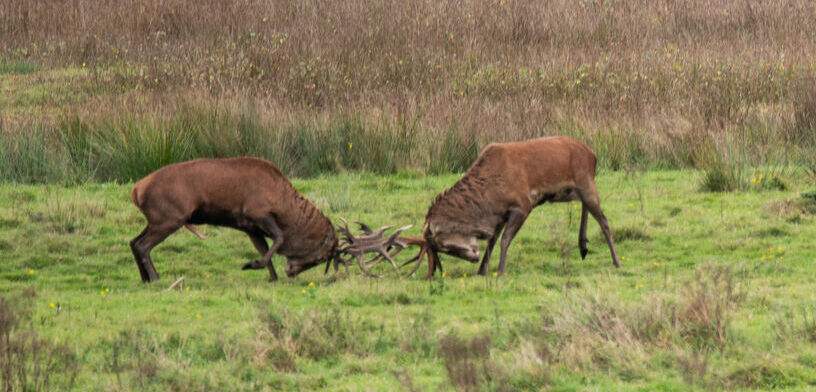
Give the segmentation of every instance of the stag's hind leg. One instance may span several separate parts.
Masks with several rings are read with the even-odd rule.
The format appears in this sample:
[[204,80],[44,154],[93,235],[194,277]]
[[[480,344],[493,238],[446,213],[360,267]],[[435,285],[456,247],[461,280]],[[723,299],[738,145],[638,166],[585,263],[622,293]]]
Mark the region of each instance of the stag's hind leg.
[[169,224],[164,224],[160,225],[148,223],[148,226],[136,237],[130,243],[130,245],[142,278],[142,282],[150,282],[160,279],[152,263],[150,253],[153,248],[182,226],[181,225]]
[[587,224],[588,216],[588,211],[586,206],[582,204],[582,212],[579,231],[579,238],[578,240],[579,244],[579,248],[582,260],[584,259],[588,251],[587,246],[586,228]]

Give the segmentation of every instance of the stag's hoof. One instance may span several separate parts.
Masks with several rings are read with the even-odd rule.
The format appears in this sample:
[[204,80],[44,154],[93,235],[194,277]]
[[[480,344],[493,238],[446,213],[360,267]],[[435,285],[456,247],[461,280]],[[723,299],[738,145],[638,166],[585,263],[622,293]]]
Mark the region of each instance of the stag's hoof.
[[580,252],[582,261],[583,260],[584,260],[588,252],[588,250],[586,249],[581,249]]
[[257,269],[261,269],[265,268],[265,265],[258,260],[254,260],[248,262],[243,265],[242,270],[246,270],[253,269],[253,270]]

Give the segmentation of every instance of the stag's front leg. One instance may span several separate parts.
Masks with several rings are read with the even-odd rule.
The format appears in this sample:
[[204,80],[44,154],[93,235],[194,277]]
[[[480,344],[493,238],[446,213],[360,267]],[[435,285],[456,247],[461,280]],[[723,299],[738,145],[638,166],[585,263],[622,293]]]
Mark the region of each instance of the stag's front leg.
[[503,275],[505,268],[506,255],[509,245],[526,219],[528,215],[519,210],[511,210],[508,219],[506,227],[502,236],[500,256],[500,262],[497,273],[498,276]]
[[[268,245],[262,233],[256,232],[247,232],[248,235],[253,245],[256,249],[261,257],[267,253],[269,249]],[[242,268],[243,270],[252,269],[262,269],[267,267],[258,260],[246,262]]]
[[501,225],[498,230],[488,239],[485,251],[484,252],[483,259],[479,267],[477,274],[482,276],[486,275],[489,269],[489,261],[491,254],[499,235],[501,231]]
[[[260,260],[248,263],[254,266],[258,265],[268,267],[270,277],[270,281],[277,281],[278,278],[271,260],[272,257],[277,251],[283,243],[284,239],[282,229],[277,224],[271,216],[259,220],[257,223],[266,235],[272,238],[274,242],[272,247],[270,248],[262,255]],[[255,244],[255,239],[253,239],[253,244]],[[251,240],[254,237],[250,236]]]

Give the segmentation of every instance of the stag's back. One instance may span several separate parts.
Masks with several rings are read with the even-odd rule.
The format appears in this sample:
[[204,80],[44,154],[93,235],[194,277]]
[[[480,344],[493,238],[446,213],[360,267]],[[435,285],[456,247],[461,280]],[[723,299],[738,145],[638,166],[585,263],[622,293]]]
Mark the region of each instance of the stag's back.
[[[485,170],[492,171],[491,176],[503,176],[512,180],[519,186],[526,186],[532,188],[560,188],[571,183],[594,179],[596,172],[596,157],[592,149],[582,142],[571,138],[558,136],[540,138],[527,141],[497,144],[491,144],[485,148],[472,169],[481,171]],[[481,160],[485,161],[480,165]]]
[[139,181],[134,185],[131,195],[133,202],[149,219],[162,219],[161,215],[189,214],[203,206],[213,210],[232,211],[238,214],[248,209],[264,209],[279,216],[282,225],[294,224],[304,219],[314,218],[314,214],[321,215],[314,206],[301,196],[280,171],[272,164],[264,160],[255,158],[227,158],[225,159],[200,159],[168,165],[152,173]]
[[492,143],[485,147],[463,177],[453,186],[437,197],[426,215],[426,220],[433,214],[447,219],[472,222],[484,216],[503,214],[508,205],[518,205],[521,200],[530,200],[535,204],[542,195],[556,194],[570,188],[581,187],[593,181],[595,176],[596,158],[594,152],[582,142],[566,137],[546,137],[526,141],[503,143]]

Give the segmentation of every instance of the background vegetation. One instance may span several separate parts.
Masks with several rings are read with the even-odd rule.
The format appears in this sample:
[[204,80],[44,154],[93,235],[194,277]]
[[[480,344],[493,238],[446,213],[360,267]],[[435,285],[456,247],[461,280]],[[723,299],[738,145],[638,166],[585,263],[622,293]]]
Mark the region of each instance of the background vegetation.
[[0,136],[0,152],[6,162],[0,170],[5,178],[24,182],[134,179],[167,162],[201,156],[262,155],[280,164],[289,175],[306,176],[351,169],[390,173],[406,167],[434,173],[463,170],[485,143],[553,134],[572,135],[588,142],[599,154],[602,166],[617,169],[635,166],[708,169],[772,163],[816,168],[816,88],[815,4],[805,0],[765,1],[548,1],[361,1],[328,2],[268,0],[241,2],[225,0],[201,2],[194,7],[183,1],[102,2],[87,0],[48,2],[13,0],[0,4]]

